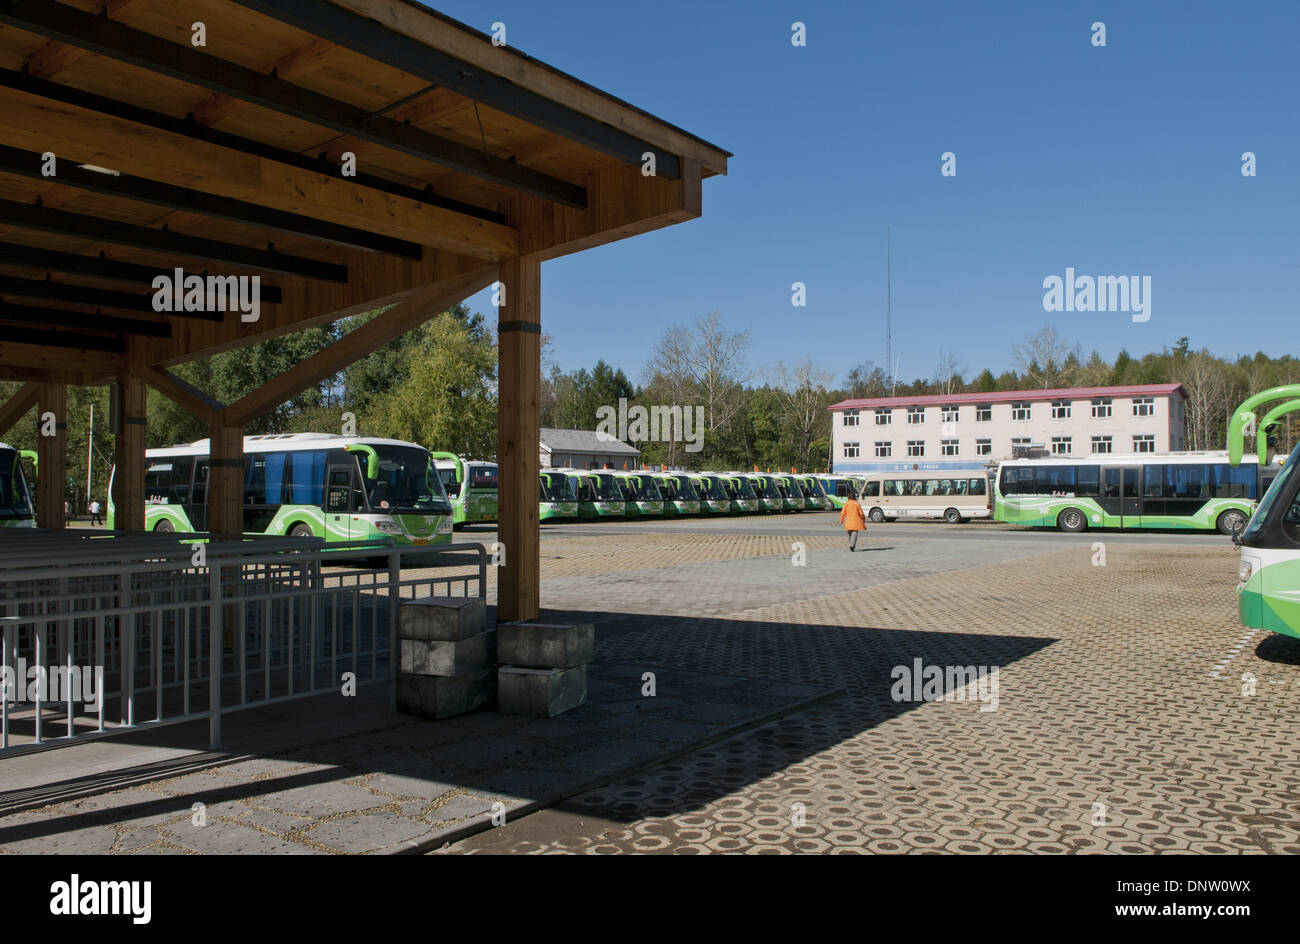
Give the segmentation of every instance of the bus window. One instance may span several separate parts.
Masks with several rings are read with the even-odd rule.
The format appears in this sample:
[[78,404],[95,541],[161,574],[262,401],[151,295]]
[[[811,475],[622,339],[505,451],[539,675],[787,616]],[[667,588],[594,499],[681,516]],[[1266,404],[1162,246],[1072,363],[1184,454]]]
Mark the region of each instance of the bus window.
[[324,450],[288,453],[289,473],[287,486],[288,500],[290,504],[319,506],[323,504],[323,496],[327,455]]
[[877,481],[870,481],[865,484],[864,492],[863,493],[865,497],[870,497],[874,498],[879,496],[881,483]]
[[1038,494],[1058,494],[1062,493],[1073,494],[1075,487],[1075,466],[1042,466],[1038,468],[1036,485]]
[[1213,497],[1220,498],[1237,498],[1254,500],[1257,496],[1256,488],[1258,476],[1258,466],[1245,464],[1235,467],[1225,464],[1218,464],[1213,467],[1215,482]]
[[351,470],[343,468],[331,468],[329,474],[325,510],[330,513],[342,514],[352,511],[351,501],[352,493],[352,475]]
[[1075,495],[1082,497],[1100,497],[1100,467],[1095,465],[1085,465],[1076,467],[1076,474]]
[[1143,470],[1144,480],[1143,497],[1149,499],[1160,499],[1164,497],[1163,485],[1165,467],[1161,465],[1146,465]]
[[469,481],[469,487],[475,489],[498,489],[498,468],[490,466],[475,466],[470,468]]
[[974,478],[969,480],[969,494],[973,496],[982,496],[986,494],[986,480],[983,478]]

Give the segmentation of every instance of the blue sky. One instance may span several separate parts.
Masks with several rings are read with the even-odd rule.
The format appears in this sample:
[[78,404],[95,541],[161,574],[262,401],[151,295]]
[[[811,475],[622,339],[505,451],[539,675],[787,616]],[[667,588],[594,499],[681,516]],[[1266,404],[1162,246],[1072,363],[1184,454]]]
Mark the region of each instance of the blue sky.
[[[981,368],[1008,369],[1013,345],[1050,322],[1084,351],[1146,353],[1184,337],[1219,354],[1296,352],[1300,265],[1300,130],[1295,118],[1300,3],[853,3],[656,0],[655,4],[566,0],[437,0],[436,8],[485,32],[502,20],[510,44],[734,152],[729,175],[705,181],[703,219],[544,264],[542,318],[560,366],[571,370],[605,358],[639,381],[647,351],[667,326],[718,309],[729,328],[751,328],[750,368],[810,358],[839,382],[855,363],[884,363],[886,227],[892,228],[894,345],[901,380],[932,376],[943,346],[955,348],[968,377]],[[1042,280],[1069,267],[1081,274],[1151,276],[1151,319],[1135,324],[1127,314],[1044,312]],[[792,308],[790,285],[807,283],[808,307]],[[807,23],[807,47],[791,46],[791,23]],[[1241,154],[1254,151],[1259,175],[1243,178]],[[944,151],[956,153],[957,176],[939,174]],[[1093,21],[1106,24],[1106,47],[1091,45]],[[486,292],[470,304],[490,312]]]

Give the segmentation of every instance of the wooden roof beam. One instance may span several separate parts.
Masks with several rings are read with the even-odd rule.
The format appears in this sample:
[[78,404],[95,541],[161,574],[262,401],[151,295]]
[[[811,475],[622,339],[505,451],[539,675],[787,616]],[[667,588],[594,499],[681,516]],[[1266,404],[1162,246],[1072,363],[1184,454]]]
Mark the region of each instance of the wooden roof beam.
[[0,5],[0,23],[55,39],[148,71],[222,93],[289,116],[347,134],[517,190],[576,208],[587,205],[582,187],[389,118],[373,115],[367,110],[182,45],[51,0],[8,0]]
[[0,436],[4,435],[36,405],[42,383],[49,381],[47,379],[40,381],[30,380],[0,405]]

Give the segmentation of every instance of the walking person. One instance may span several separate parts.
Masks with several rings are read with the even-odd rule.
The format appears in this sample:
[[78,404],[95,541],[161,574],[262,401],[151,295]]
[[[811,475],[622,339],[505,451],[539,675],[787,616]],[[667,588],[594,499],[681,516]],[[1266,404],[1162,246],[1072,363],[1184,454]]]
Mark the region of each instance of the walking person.
[[65,526],[70,525],[73,520],[73,503],[69,500],[65,500]]
[[90,510],[92,518],[91,522],[92,526],[98,525],[102,526],[103,523],[100,516],[100,503],[96,500],[92,500],[90,506]]
[[849,548],[851,552],[855,551],[858,534],[866,530],[866,520],[861,506],[855,495],[847,499],[841,511],[840,520],[848,534],[849,540]]

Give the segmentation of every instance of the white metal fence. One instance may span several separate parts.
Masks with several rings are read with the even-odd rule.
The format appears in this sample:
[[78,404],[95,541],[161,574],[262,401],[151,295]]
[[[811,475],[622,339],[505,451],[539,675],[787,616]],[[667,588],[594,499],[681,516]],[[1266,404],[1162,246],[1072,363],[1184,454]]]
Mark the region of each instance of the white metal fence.
[[[147,727],[208,718],[211,746],[219,747],[224,713],[374,682],[394,685],[398,601],[418,595],[485,597],[487,556],[482,544],[455,544],[436,548],[378,547],[372,542],[341,545],[308,539],[268,538],[194,543],[208,535],[48,532],[0,529],[0,685],[0,756],[55,747]],[[377,566],[348,564],[355,556]]]

